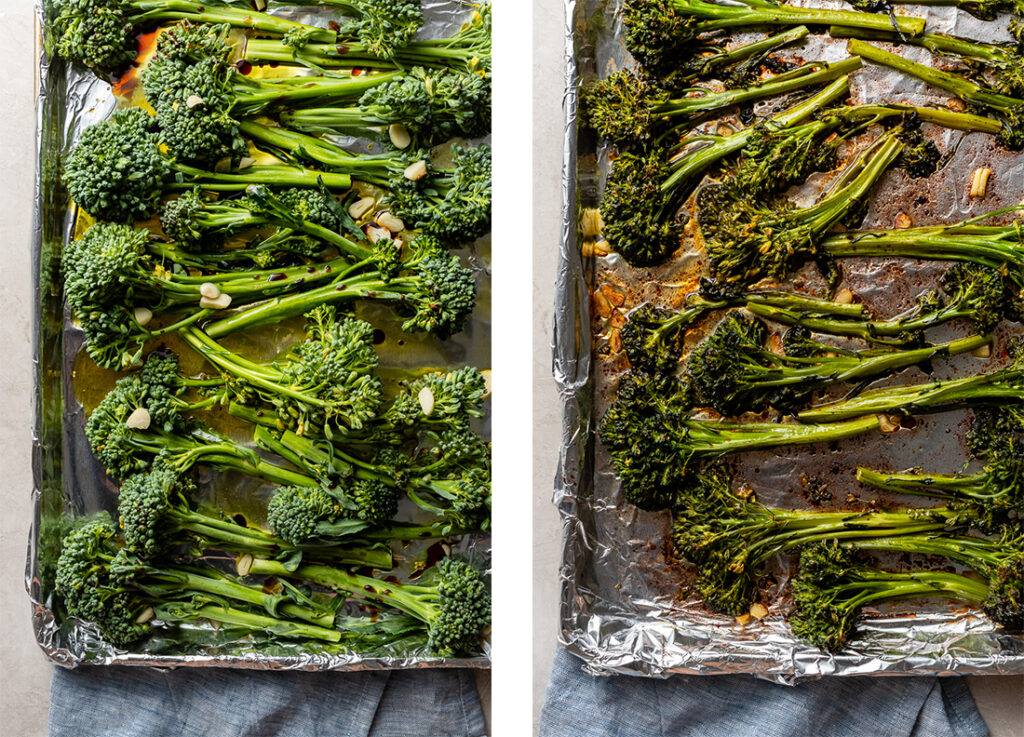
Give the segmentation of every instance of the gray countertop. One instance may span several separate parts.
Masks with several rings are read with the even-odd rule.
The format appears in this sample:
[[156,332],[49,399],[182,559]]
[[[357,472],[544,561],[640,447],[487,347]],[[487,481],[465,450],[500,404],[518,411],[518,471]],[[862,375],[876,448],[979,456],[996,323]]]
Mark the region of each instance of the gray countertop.
[[[557,635],[558,585],[557,581],[561,528],[551,500],[559,440],[559,400],[551,375],[552,306],[560,227],[562,138],[562,104],[564,27],[562,0],[536,0],[534,14],[534,131],[539,132],[534,141],[534,336],[534,632],[534,696],[535,724],[542,703]],[[976,677],[969,679],[970,686],[993,737],[1024,737],[1024,677]]]

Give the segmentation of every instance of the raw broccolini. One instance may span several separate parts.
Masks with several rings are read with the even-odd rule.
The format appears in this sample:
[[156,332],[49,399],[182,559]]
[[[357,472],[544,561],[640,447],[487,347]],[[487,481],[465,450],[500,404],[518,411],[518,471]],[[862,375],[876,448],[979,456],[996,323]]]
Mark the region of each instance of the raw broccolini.
[[303,565],[292,571],[279,562],[256,559],[248,570],[251,574],[300,579],[324,586],[346,595],[363,597],[370,601],[397,609],[418,619],[426,626],[431,650],[442,657],[480,652],[483,634],[490,625],[490,594],[487,579],[467,561],[445,558],[415,581],[394,583],[326,566]]
[[116,647],[128,647],[144,637],[156,622],[177,623],[208,620],[246,632],[268,632],[279,637],[337,642],[342,638],[337,630],[313,622],[329,623],[333,618],[330,613],[291,601],[286,597],[266,594],[262,588],[239,583],[213,571],[176,566],[146,564],[119,547],[114,527],[110,522],[96,521],[74,530],[64,539],[57,567],[56,590],[63,600],[69,615],[96,624],[105,640]]

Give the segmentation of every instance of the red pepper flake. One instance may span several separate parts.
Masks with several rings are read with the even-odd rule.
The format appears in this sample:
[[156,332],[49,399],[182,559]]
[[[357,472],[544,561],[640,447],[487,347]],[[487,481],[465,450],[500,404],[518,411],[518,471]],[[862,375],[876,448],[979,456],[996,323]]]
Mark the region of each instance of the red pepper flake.
[[351,76],[356,77],[360,76],[363,72],[363,70],[359,68],[354,68],[351,72]]

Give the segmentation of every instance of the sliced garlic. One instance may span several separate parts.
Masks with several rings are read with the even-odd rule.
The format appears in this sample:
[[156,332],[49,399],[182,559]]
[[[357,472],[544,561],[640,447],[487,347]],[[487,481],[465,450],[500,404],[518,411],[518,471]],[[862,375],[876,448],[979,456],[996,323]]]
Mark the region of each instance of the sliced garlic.
[[139,326],[144,327],[150,323],[153,317],[153,312],[147,308],[143,307],[136,307],[134,310],[134,318]]
[[125,424],[129,429],[143,430],[148,429],[151,424],[151,414],[144,408],[140,407],[135,409],[127,419]]
[[200,294],[204,297],[210,300],[216,300],[221,294],[219,287],[214,283],[206,282],[200,285]]
[[751,622],[751,616],[749,613],[745,613],[734,618],[738,626],[744,627]]
[[383,212],[376,217],[376,223],[395,234],[400,233],[405,230],[405,224],[401,219],[389,212]]
[[374,207],[376,201],[371,197],[367,197],[358,200],[349,206],[349,214],[352,218],[357,220],[362,217]]
[[600,212],[597,208],[585,208],[582,213],[580,221],[581,232],[584,238],[595,238],[603,231],[603,221],[601,217]]
[[974,357],[987,359],[991,357],[991,344],[985,344],[973,350],[970,354]]
[[373,226],[366,227],[366,234],[367,238],[371,243],[375,244],[381,241],[391,239],[391,232],[385,228]]
[[394,123],[389,126],[388,133],[391,143],[398,149],[406,149],[411,143],[411,137],[405,126],[399,123]]
[[232,301],[231,295],[222,293],[215,299],[209,299],[205,297],[201,297],[199,304],[204,309],[225,309],[229,307]]
[[839,304],[853,304],[854,294],[850,289],[844,288],[837,293],[834,301]]
[[193,94],[187,98],[186,103],[187,107],[190,109],[197,107],[199,105],[204,104],[204,99],[197,95]]
[[418,394],[417,398],[424,415],[430,417],[433,413],[435,406],[435,399],[433,394],[429,387],[423,387]]
[[878,415],[877,418],[879,422],[879,429],[884,433],[892,433],[900,429],[899,418],[887,415]]
[[236,561],[236,571],[239,576],[248,576],[254,564],[254,558],[250,553],[245,553],[238,557]]
[[148,622],[152,620],[155,616],[155,609],[152,607],[147,607],[135,618],[135,623],[140,625]]
[[423,178],[427,175],[427,164],[425,160],[420,160],[406,168],[404,172],[404,177],[412,181],[417,181]]
[[901,212],[896,215],[894,224],[896,229],[907,229],[911,227],[913,223],[911,217],[907,213]]
[[983,198],[987,191],[987,184],[992,172],[990,168],[984,167],[979,167],[973,172],[969,194],[969,197],[976,198]]
[[767,616],[768,610],[763,605],[759,603],[754,603],[750,608],[749,612],[751,616],[755,618],[760,620]]
[[607,241],[602,239],[595,242],[594,241],[584,240],[581,247],[581,253],[584,258],[600,258],[609,255],[612,251]]

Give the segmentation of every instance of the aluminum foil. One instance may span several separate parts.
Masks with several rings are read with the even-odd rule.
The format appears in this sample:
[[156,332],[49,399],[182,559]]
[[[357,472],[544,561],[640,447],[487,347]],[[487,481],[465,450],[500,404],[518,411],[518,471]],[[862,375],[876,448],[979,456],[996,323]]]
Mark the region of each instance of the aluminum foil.
[[[561,256],[557,275],[553,371],[563,399],[562,452],[553,496],[564,523],[560,643],[584,660],[587,672],[665,677],[673,673],[707,674],[748,673],[783,683],[823,675],[1024,673],[1024,637],[1007,635],[976,611],[939,601],[903,603],[865,612],[856,637],[841,654],[828,654],[795,639],[784,620],[792,605],[785,592],[789,567],[782,561],[766,574],[760,596],[770,615],[742,626],[732,618],[713,614],[686,591],[694,571],[671,560],[668,513],[646,513],[623,502],[607,453],[595,435],[595,425],[614,397],[618,379],[629,364],[609,340],[628,311],[647,301],[674,306],[695,289],[703,266],[699,248],[688,242],[662,266],[634,270],[617,256],[583,259],[580,217],[583,208],[596,207],[612,152],[577,126],[577,85],[632,64],[623,45],[617,0],[566,0],[566,110]],[[857,484],[851,472],[860,464],[885,470],[920,466],[940,472],[955,473],[968,458],[963,443],[969,411],[915,418],[916,426],[890,435],[873,434],[831,447],[747,453],[733,459],[737,484],[750,484],[764,503],[807,507],[808,485],[825,486],[832,496],[821,508],[861,508],[880,496]],[[910,180],[901,171],[890,171],[878,184],[863,227],[892,227],[898,213],[908,215],[915,225],[948,223],[1020,202],[1024,193],[1024,157],[996,148],[991,137],[924,127],[943,152],[950,152],[940,171],[925,181]],[[919,293],[934,287],[942,265],[892,258],[844,262],[843,281],[877,315],[893,315],[911,306]],[[866,65],[851,77],[853,101],[884,101],[923,105],[945,105],[949,97],[886,69]],[[999,23],[984,24],[949,8],[901,8],[899,13],[924,14],[931,30],[990,40]],[[782,54],[792,59],[835,60],[848,56],[842,42],[812,35],[805,44]],[[935,363],[933,375],[939,378],[998,368],[1000,361],[963,357]],[[992,167],[994,184],[980,203],[967,197],[971,173],[979,166]],[[825,284],[813,266],[801,270],[787,286],[824,297]],[[834,172],[814,176],[791,196],[808,203],[836,176]],[[622,306],[594,308],[590,294],[603,286]],[[936,342],[967,333],[965,325],[933,332]],[[900,374],[899,381],[923,381],[926,375],[915,367]],[[932,58],[922,50],[904,47],[899,52],[926,63]],[[997,346],[1021,326],[1004,324],[996,334]],[[863,145],[863,137],[840,152],[848,158]],[[754,109],[762,114],[780,103],[767,101]],[[923,499],[886,499],[919,506]],[[701,337],[695,329],[686,344],[693,346]]]
[[[438,667],[489,668],[489,643],[482,656],[470,658],[439,658],[426,651],[362,655],[257,640],[233,642],[210,626],[182,627],[182,641],[152,636],[138,652],[119,651],[103,643],[94,626],[66,618],[56,605],[51,588],[61,518],[116,511],[116,487],[97,464],[84,433],[85,416],[119,376],[99,369],[80,352],[84,336],[66,314],[60,279],[61,249],[81,225],[60,178],[61,158],[85,127],[108,117],[119,104],[111,84],[46,56],[42,44],[43,12],[37,0],[38,130],[33,268],[36,284],[34,347],[35,396],[33,430],[33,522],[29,537],[26,576],[36,638],[47,657],[61,666],[116,665],[219,667],[277,670],[375,670]],[[472,365],[485,370],[490,364],[490,237],[485,237],[460,254],[477,275],[478,304],[463,333],[449,341],[401,332],[396,315],[381,306],[357,305],[357,315],[370,321],[386,335],[380,346],[382,379],[398,380],[408,368]],[[241,476],[208,472],[199,478],[201,500],[261,524],[272,487]],[[462,0],[423,0],[426,21],[421,36],[440,37],[454,34],[467,19],[473,5]],[[269,328],[225,339],[226,346],[245,346],[250,356],[272,358],[301,327],[297,320],[290,326]],[[396,575],[408,574],[410,561],[428,556],[428,541],[395,547]],[[478,535],[462,538],[456,549],[469,556],[490,560],[490,537]],[[324,8],[275,8],[271,12],[307,22],[323,21]],[[211,425],[242,442],[251,442],[251,432],[204,416]],[[398,516],[416,521],[418,510],[407,501]],[[350,602],[341,614],[358,614],[358,604]],[[188,369],[189,351],[181,348],[182,365]],[[489,436],[489,417],[483,418],[480,430]]]

